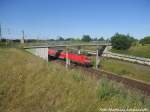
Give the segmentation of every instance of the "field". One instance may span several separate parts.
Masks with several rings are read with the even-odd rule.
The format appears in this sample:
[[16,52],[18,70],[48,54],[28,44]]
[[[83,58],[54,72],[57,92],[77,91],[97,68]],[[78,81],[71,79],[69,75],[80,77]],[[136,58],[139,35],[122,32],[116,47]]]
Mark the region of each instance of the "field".
[[115,59],[113,59],[103,58],[101,61],[102,70],[103,68],[104,70],[112,72],[122,76],[131,78],[143,81],[149,83],[150,83],[150,67],[148,66],[136,64],[132,63],[119,60]]
[[150,58],[150,45],[146,45],[142,46],[143,45],[136,45],[138,46],[133,46],[128,50],[117,50],[113,49],[110,51],[117,53],[125,54],[130,55],[141,57]]
[[2,48],[0,51],[0,64],[1,62],[0,69],[0,112],[39,112],[43,111],[50,112],[59,112],[57,111],[66,112],[96,112],[103,108],[148,108],[149,110],[150,104],[150,98],[141,94],[137,92],[126,89],[122,84],[117,84],[104,78],[97,82],[93,79],[85,76],[83,72],[72,70],[67,70],[60,65],[56,64],[48,63],[43,60],[28,53],[21,49],[7,48]]

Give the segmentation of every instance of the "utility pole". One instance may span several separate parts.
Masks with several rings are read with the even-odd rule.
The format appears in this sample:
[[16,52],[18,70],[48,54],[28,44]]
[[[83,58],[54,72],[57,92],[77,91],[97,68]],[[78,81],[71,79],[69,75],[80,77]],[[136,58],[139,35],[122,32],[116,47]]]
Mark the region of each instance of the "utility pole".
[[25,42],[24,37],[24,29],[22,32],[22,36],[21,43],[24,44],[24,40]]
[[0,42],[2,38],[2,35],[1,24],[0,25]]

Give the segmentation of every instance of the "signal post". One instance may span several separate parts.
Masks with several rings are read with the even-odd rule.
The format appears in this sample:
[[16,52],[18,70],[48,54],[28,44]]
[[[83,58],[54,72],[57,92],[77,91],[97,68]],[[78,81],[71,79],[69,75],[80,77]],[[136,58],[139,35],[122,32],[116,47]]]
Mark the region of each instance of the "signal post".
[[99,67],[100,60],[99,51],[99,46],[97,46],[96,53],[96,69],[100,68]]
[[66,53],[66,67],[67,69],[70,64],[70,60],[68,58],[68,47],[66,45],[66,51],[65,49]]

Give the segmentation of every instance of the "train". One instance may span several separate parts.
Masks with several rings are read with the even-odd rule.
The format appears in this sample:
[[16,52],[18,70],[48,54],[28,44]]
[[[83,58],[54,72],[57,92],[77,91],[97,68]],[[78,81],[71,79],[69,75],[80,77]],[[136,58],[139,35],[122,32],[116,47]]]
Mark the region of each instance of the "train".
[[48,50],[48,54],[49,60],[56,59],[66,60],[68,58],[72,63],[84,66],[88,67],[92,66],[92,64],[90,58],[88,56],[81,54],[69,53],[71,52],[66,53],[65,51],[61,50],[59,50],[51,48],[51,49]]

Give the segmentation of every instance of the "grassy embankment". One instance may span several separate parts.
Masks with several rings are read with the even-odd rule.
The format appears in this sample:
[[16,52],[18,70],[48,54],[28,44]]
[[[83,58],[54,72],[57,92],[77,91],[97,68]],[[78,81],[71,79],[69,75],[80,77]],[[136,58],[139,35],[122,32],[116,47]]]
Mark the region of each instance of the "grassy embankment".
[[138,46],[133,46],[128,50],[117,50],[113,49],[110,51],[117,53],[125,54],[130,55],[141,57],[150,58],[150,45],[146,45],[142,46],[140,45],[136,45]]
[[[138,64],[136,64],[128,62],[122,61],[115,59],[105,59],[105,57],[102,61],[102,65],[101,63],[103,69],[117,74],[125,76],[139,80],[144,81],[150,83],[150,67]],[[114,52],[124,54],[136,56],[148,58],[150,58],[150,45],[146,45],[142,46],[138,45],[139,46],[133,46],[128,50],[117,50],[113,49],[110,51]]]
[[145,82],[150,83],[150,68],[149,66],[139,65],[141,64],[136,64],[132,63],[119,60],[115,59],[113,59],[103,58],[101,61],[102,69],[104,69],[104,70],[112,72],[122,76],[124,76],[135,79],[140,80]]
[[14,49],[0,49],[0,111],[3,112],[44,112],[42,111],[50,112],[54,112],[58,111],[65,112],[92,112],[97,111],[102,108],[150,108],[150,98],[142,95],[136,91],[130,91],[124,88],[121,84],[117,84],[111,81],[104,79],[100,81],[96,82],[95,80],[85,76],[80,71],[70,70],[67,71],[64,67],[56,64],[47,63],[41,59],[30,54],[22,50]]

